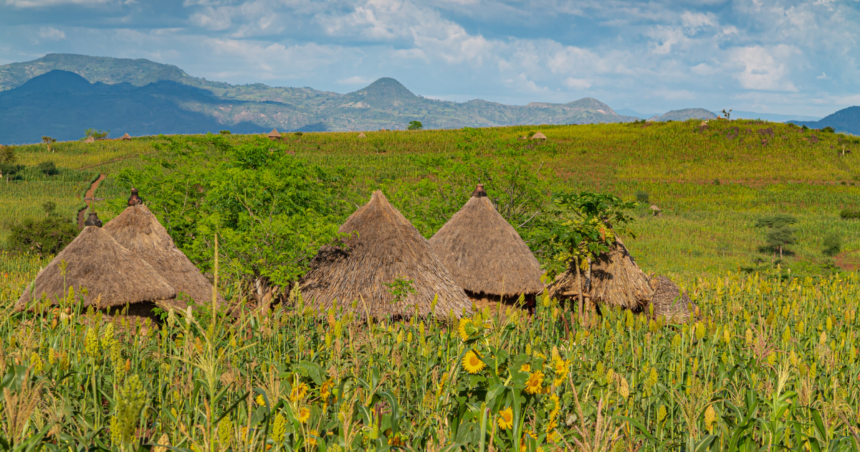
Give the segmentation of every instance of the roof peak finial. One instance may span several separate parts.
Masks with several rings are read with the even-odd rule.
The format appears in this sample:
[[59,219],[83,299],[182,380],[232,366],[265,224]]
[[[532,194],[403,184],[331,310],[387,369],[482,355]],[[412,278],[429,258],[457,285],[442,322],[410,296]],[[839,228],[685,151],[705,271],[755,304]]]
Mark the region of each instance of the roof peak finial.
[[487,197],[487,193],[484,189],[484,185],[482,184],[477,184],[476,188],[473,192],[471,196],[480,198],[481,197]]
[[142,200],[138,195],[138,189],[132,187],[131,192],[131,196],[129,197],[127,205],[129,206],[133,206],[142,204]]
[[98,217],[96,212],[92,211],[90,211],[88,215],[88,217],[84,224],[86,226],[92,226],[101,227],[103,223],[102,222]]

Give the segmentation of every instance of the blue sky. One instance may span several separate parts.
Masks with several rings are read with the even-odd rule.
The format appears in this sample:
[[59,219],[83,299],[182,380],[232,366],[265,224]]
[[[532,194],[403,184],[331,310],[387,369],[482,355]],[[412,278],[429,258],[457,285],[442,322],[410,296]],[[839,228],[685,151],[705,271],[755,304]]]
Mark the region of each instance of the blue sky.
[[520,105],[533,101],[564,102],[592,96],[617,109],[628,108],[647,113],[690,107],[820,116],[860,102],[860,0],[709,0],[601,1],[531,0],[251,0],[0,0],[0,64],[31,60],[51,52],[148,59],[176,65],[192,75],[233,83],[263,83],[280,86],[305,86],[342,93],[356,90],[383,76],[393,76],[418,95],[460,101],[477,98]]

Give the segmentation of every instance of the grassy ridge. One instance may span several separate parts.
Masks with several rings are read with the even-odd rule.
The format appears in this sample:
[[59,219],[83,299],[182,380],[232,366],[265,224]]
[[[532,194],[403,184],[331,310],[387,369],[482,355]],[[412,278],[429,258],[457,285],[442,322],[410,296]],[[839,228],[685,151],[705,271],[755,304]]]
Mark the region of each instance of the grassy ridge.
[[[349,167],[356,200],[378,187],[389,191],[393,202],[429,237],[438,223],[424,224],[415,206],[420,203],[412,193],[417,182],[434,178],[435,170],[461,161],[466,154],[479,166],[482,159],[520,158],[547,179],[552,190],[575,189],[611,192],[630,200],[641,192],[662,209],[663,215],[655,218],[645,206],[636,213],[638,238],[627,243],[646,271],[667,274],[687,279],[706,273],[719,273],[749,265],[755,257],[769,259],[756,250],[763,242],[763,232],[752,227],[762,215],[784,212],[798,217],[796,255],[789,260],[798,269],[819,271],[830,262],[821,255],[823,236],[832,233],[842,236],[849,261],[852,251],[860,250],[860,223],[838,219],[841,209],[859,207],[860,140],[848,136],[805,130],[790,125],[747,121],[712,121],[704,128],[696,121],[668,123],[522,127],[404,132],[369,132],[363,140],[354,133],[313,133],[285,135],[284,141],[294,154],[324,168]],[[30,165],[52,160],[62,168],[81,170],[83,180],[96,171],[108,174],[97,196],[114,199],[125,195],[126,187],[119,187],[110,176],[125,167],[142,167],[148,157],[159,155],[155,145],[164,140],[154,137],[126,141],[58,143],[50,154],[44,146],[18,147],[19,162]],[[3,207],[17,219],[42,215],[40,204],[49,198],[61,206],[80,205],[74,199],[80,191],[80,185],[66,185],[55,177],[10,183],[0,191]],[[549,137],[545,143],[515,139],[539,129]],[[230,139],[236,142],[249,141],[251,136],[234,135]],[[117,213],[106,208],[102,215],[106,220]],[[5,237],[9,226],[3,224],[0,236]]]

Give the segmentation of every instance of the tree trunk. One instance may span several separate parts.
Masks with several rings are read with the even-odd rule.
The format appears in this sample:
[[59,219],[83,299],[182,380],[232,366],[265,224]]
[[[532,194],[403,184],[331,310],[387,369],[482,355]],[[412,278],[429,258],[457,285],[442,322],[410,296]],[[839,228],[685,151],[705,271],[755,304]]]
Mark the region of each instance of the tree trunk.
[[584,307],[582,286],[580,266],[579,265],[579,259],[577,258],[575,262],[577,277],[578,299],[578,309],[580,320],[580,325],[584,326],[585,322],[584,315]]

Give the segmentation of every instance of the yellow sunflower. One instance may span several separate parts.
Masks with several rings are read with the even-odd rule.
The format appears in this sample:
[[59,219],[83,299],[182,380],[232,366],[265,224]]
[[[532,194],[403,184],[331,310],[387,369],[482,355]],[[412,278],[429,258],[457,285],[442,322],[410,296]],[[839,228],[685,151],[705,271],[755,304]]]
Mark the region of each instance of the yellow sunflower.
[[529,378],[526,383],[525,391],[530,394],[538,394],[542,392],[542,384],[544,380],[544,376],[543,372],[539,371],[534,371]]
[[463,366],[469,373],[474,374],[482,370],[485,366],[484,362],[481,360],[475,352],[471,350],[465,354],[463,358]]
[[300,383],[292,388],[290,396],[291,401],[295,402],[296,401],[302,399],[308,394],[309,388],[307,384],[303,383]]
[[306,423],[309,419],[311,414],[309,409],[305,407],[303,407],[299,409],[298,419],[300,423]]
[[511,407],[506,407],[504,410],[500,410],[499,414],[498,423],[499,427],[503,430],[506,430],[513,427],[513,413]]
[[307,443],[312,446],[315,446],[317,443],[318,430],[309,430],[307,438]]
[[521,372],[529,372],[531,371],[530,364],[526,363],[527,364],[523,364],[520,369]]
[[471,320],[466,318],[462,318],[459,323],[458,330],[459,335],[462,340],[465,341],[469,338],[469,334],[466,329],[467,325],[472,322],[471,321]]
[[332,380],[328,380],[322,384],[320,391],[320,396],[323,401],[327,401],[329,396],[331,395],[331,389],[333,388],[334,384]]

